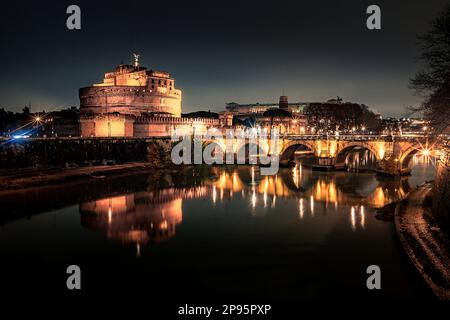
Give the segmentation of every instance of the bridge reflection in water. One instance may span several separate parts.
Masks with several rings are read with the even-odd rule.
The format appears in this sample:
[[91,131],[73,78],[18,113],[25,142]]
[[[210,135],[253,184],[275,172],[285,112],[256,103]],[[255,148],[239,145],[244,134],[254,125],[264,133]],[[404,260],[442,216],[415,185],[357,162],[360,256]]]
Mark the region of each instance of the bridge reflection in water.
[[177,227],[183,222],[183,200],[196,199],[211,201],[212,209],[216,205],[237,200],[248,204],[249,214],[262,217],[267,214],[280,203],[289,199],[296,201],[298,219],[330,211],[337,211],[340,206],[348,208],[348,226],[354,231],[359,228],[364,230],[366,218],[365,207],[378,208],[404,197],[410,188],[407,178],[396,180],[376,180],[372,174],[359,174],[339,172],[325,174],[312,171],[298,164],[293,168],[281,169],[276,176],[261,176],[258,167],[241,166],[232,168],[212,167],[210,173],[202,177],[198,186],[178,187],[174,186],[154,191],[143,191],[83,202],[79,206],[82,224],[86,228],[98,230],[104,233],[109,239],[119,241],[126,245],[136,245],[138,255],[142,246],[161,243],[175,236]]

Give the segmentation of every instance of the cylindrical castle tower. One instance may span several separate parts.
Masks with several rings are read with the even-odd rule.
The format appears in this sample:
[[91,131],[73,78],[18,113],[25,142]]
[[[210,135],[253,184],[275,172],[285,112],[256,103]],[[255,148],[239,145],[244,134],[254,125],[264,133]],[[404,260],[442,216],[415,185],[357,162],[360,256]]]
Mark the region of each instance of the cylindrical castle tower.
[[128,115],[140,116],[144,113],[163,112],[169,113],[176,117],[181,117],[181,108],[182,94],[181,90],[175,89],[174,80],[169,73],[160,71],[148,70],[144,67],[140,67],[137,59],[134,65],[119,64],[113,72],[106,73],[102,83],[97,84],[79,89],[80,109],[80,114],[102,114],[117,113]]

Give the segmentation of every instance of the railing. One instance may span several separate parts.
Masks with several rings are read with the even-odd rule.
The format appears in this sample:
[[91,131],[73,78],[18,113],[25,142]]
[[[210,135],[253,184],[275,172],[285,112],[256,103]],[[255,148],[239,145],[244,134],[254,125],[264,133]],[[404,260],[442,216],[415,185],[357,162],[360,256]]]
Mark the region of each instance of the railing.
[[400,140],[414,140],[420,138],[426,138],[427,136],[422,134],[422,135],[416,134],[418,135],[373,135],[365,134],[367,135],[359,134],[332,135],[314,134],[302,134],[298,135],[290,134],[280,135],[280,137],[289,139],[310,140],[342,140],[349,141],[347,140],[354,141],[368,141],[381,140],[385,141],[387,140],[391,141]]
[[118,140],[121,141],[142,141],[156,139],[160,140],[171,139],[171,136],[159,136],[155,137],[34,137],[22,138],[4,137],[0,137],[0,147],[3,142],[17,141],[17,142],[21,141],[25,142],[30,141],[88,141],[86,140],[99,141],[105,140],[112,141]]

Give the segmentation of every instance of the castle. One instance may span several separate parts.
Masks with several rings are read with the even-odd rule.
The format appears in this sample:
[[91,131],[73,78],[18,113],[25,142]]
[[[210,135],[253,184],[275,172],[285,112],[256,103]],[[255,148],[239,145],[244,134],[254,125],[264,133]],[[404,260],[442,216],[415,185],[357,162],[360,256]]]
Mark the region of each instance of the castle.
[[209,128],[220,126],[221,119],[191,118],[182,118],[181,113],[182,91],[175,88],[174,80],[169,73],[147,69],[139,65],[139,55],[134,54],[134,64],[120,64],[111,72],[105,73],[103,82],[79,89],[80,107],[80,117],[81,135],[85,137],[135,137],[158,136],[169,136],[175,132],[182,134],[190,133],[195,128],[199,132],[205,131]]

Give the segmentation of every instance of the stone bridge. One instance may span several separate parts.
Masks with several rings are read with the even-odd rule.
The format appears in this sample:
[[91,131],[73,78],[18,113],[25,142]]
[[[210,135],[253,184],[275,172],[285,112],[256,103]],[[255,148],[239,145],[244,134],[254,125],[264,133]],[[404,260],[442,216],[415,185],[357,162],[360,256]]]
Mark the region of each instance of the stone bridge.
[[[319,165],[325,165],[337,169],[344,167],[346,159],[350,152],[360,149],[369,150],[375,157],[377,161],[379,172],[391,175],[397,175],[408,174],[410,170],[411,159],[415,154],[420,153],[431,156],[433,141],[425,136],[395,136],[363,135],[334,136],[312,135],[287,135],[285,136],[280,136],[275,146],[272,146],[270,140],[262,140],[257,142],[258,150],[258,154],[271,154],[270,150],[277,150],[273,153],[277,154],[282,162],[288,160],[293,159],[295,151],[301,150],[305,153],[313,154],[317,157]],[[247,139],[237,139],[233,141],[232,147],[233,153],[237,154],[254,142]],[[216,144],[224,153],[226,149],[226,143],[224,139],[212,139],[203,141],[204,146],[211,144]]]

